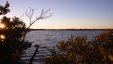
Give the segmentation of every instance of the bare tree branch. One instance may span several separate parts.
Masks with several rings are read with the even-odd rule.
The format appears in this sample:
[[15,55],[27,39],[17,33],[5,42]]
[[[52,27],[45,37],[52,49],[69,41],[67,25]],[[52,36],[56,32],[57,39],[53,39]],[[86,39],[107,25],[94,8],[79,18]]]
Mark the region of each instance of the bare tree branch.
[[29,18],[30,24],[31,25],[33,14],[35,9],[31,8],[29,8],[29,12],[27,9],[26,14],[26,16]]
[[29,12],[27,9],[26,14],[26,15],[29,19],[30,23],[28,27],[29,28],[37,21],[43,19],[45,19],[53,15],[51,14],[46,16],[46,14],[51,10],[49,9],[45,11],[46,10],[42,9],[40,16],[36,17],[33,21],[32,19],[34,14],[35,9],[31,8],[29,8]]

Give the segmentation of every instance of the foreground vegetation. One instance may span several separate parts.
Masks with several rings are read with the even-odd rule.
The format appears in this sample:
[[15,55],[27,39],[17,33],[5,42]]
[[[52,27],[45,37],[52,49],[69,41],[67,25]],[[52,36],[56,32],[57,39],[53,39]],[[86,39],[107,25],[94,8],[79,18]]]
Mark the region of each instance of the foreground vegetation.
[[[51,9],[49,9],[46,11],[42,9],[42,10],[39,16],[34,19],[33,20],[34,12],[35,9],[31,8],[28,8],[30,9],[26,11],[26,16],[28,17],[29,21],[29,26],[27,27],[25,22],[19,18],[15,16],[14,18],[7,17],[6,14],[10,12],[9,6],[11,5],[8,3],[8,0],[4,6],[2,5],[0,5],[0,16],[3,15],[2,19],[1,17],[0,20],[0,64],[15,64],[20,63],[17,61],[21,59],[21,55],[24,54],[25,50],[29,48],[29,46],[30,48],[32,44],[26,40],[26,34],[31,31],[30,28],[36,21],[50,17],[52,15],[46,15],[49,11]],[[30,62],[31,62],[34,60],[30,60]],[[33,63],[29,63],[31,64]]]
[[5,6],[1,6],[0,4],[0,15],[4,15],[4,18],[3,16],[1,20],[0,18],[0,64],[15,64],[21,57],[21,56],[27,48],[31,47],[31,42],[29,42],[25,39],[25,35],[29,32],[29,28],[26,27],[26,24],[17,17],[11,18],[6,17],[5,14],[6,14],[11,11],[9,9],[9,4],[10,3],[6,2]]
[[58,52],[54,52],[49,58],[48,57],[45,64],[112,64],[113,62],[113,31],[106,31],[108,32],[104,32],[96,36],[91,40],[88,40],[87,36],[84,36],[72,37],[67,40],[61,41],[58,43],[57,47],[59,51]]

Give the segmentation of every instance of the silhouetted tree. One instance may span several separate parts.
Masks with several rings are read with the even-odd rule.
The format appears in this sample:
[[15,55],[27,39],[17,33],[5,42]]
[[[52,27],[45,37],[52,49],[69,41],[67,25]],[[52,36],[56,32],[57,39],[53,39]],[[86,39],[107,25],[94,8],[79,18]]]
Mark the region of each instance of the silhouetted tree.
[[[45,16],[46,14],[49,10],[46,11],[42,10],[41,15],[39,17],[35,17],[37,18],[33,21],[31,21],[33,14],[34,13],[32,8],[31,7],[31,11],[29,14],[27,10],[26,14],[27,16],[30,20],[30,25],[27,27],[26,28],[26,24],[17,17],[12,18],[12,19],[5,16],[1,19],[0,26],[0,64],[5,64],[3,63],[8,64],[15,64],[17,60],[19,60],[21,56],[27,48],[31,47],[31,42],[29,42],[25,39],[26,35],[30,30],[30,28],[37,20],[44,19],[52,15],[46,16]],[[5,6],[0,6],[0,15],[4,15],[8,13],[9,12],[10,12],[9,8],[9,4],[10,3],[6,2]]]
[[23,35],[27,35],[26,34],[29,30],[30,29],[26,28],[26,26],[24,22],[19,20],[20,19],[16,17],[12,19],[12,20],[11,22],[10,18],[7,18],[6,16],[2,18],[1,23],[2,24],[6,25],[5,26],[5,27],[0,29],[0,37],[1,35],[0,44],[0,51],[2,51],[0,54],[0,60],[10,63],[15,62],[14,60],[15,60],[19,59],[21,54],[23,53],[25,49],[29,48],[31,45],[31,43],[25,40],[25,36]]

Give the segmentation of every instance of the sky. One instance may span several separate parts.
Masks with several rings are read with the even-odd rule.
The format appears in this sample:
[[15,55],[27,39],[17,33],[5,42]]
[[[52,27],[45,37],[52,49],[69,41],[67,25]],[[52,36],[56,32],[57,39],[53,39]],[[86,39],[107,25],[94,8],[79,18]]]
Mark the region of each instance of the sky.
[[47,15],[52,14],[52,16],[48,18],[42,20],[38,20],[35,24],[32,25],[31,28],[38,29],[113,29],[113,0],[0,0],[0,5],[4,5],[6,1],[9,1],[10,5],[10,8],[11,12],[10,12],[5,16],[12,17],[16,16],[18,17],[22,17],[20,18],[24,20],[23,21],[27,24],[28,27],[29,23],[29,20],[26,15],[25,13],[29,8],[30,7],[35,9],[34,15],[32,20],[33,20],[40,15],[42,9],[46,10],[51,9],[48,13]]

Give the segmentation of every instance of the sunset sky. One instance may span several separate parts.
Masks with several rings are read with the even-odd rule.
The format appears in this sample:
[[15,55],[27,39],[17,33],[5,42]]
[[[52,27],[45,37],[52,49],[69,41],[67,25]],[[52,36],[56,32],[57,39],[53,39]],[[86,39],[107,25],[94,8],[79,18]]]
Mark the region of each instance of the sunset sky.
[[[24,16],[22,18],[27,25],[29,24],[28,18],[26,17],[25,12],[29,7],[31,7],[35,9],[34,18],[35,20],[35,17],[40,15],[41,10],[44,9],[46,10],[50,8],[51,9],[49,13],[48,12],[48,16],[49,14],[53,14],[54,15],[46,19],[37,21],[31,28],[40,29],[103,29],[112,28],[113,30],[113,0],[0,0],[0,5],[4,5],[6,1],[9,1],[10,5],[10,10],[12,11],[5,16],[12,17],[16,16],[18,17],[22,16],[24,13]],[[0,18],[2,17],[1,15]]]

